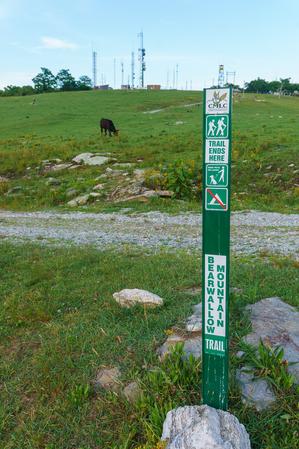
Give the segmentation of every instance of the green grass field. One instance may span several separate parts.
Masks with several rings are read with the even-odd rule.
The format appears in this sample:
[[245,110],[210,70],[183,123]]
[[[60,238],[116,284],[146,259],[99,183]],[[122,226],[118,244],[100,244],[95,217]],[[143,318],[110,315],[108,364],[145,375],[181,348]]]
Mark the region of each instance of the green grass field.
[[[151,253],[129,246],[120,251],[100,251],[90,247],[51,248],[40,245],[10,243],[2,240],[0,255],[0,449],[163,449],[158,443],[164,418],[168,410],[180,405],[201,403],[201,361],[181,361],[180,349],[162,364],[155,352],[174,326],[183,329],[186,317],[192,313],[192,305],[201,301],[200,295],[191,296],[187,290],[200,284],[201,261],[198,254],[185,251]],[[103,92],[54,93],[33,97],[0,98],[0,158],[0,208],[15,210],[68,209],[66,190],[74,187],[79,193],[89,192],[108,166],[82,168],[45,174],[40,168],[42,160],[58,158],[66,162],[82,152],[111,152],[118,162],[130,162],[151,172],[174,161],[192,162],[200,174],[202,158],[202,103],[200,92],[138,92]],[[298,213],[299,185],[298,143],[299,98],[252,95],[237,95],[234,100],[233,123],[232,210],[252,209]],[[268,364],[256,372],[256,376],[267,376],[273,383],[278,400],[271,409],[260,413],[243,404],[235,380],[235,371],[241,364],[234,354],[243,347],[240,339],[250,331],[250,323],[243,311],[246,305],[271,296],[278,296],[288,303],[298,307],[298,263],[291,259],[265,255],[231,258],[231,286],[241,289],[231,295],[231,324],[229,408],[245,426],[250,435],[252,449],[295,449],[298,442],[298,388],[288,382],[285,365],[269,355]],[[173,213],[184,211],[201,211],[200,192],[196,199],[153,199],[145,203],[131,202],[113,204],[104,195],[99,201],[77,209],[84,211],[109,211],[129,206],[138,211],[161,210]],[[95,390],[93,382],[99,369],[104,366],[119,366],[124,384],[136,379],[143,388],[143,395],[136,405],[128,403],[122,395]],[[113,293],[124,288],[143,288],[162,296],[166,302],[162,308],[145,310],[140,307],[121,309],[112,298]],[[111,118],[121,131],[119,138],[101,137],[98,124],[101,117]],[[116,188],[119,178],[104,180],[106,191]],[[59,186],[48,186],[46,180],[53,176],[61,181]],[[7,194],[12,188],[18,188],[15,194]],[[143,114],[158,108],[160,112]]]
[[[162,253],[150,257],[130,248],[126,253],[102,253],[92,249],[48,249],[27,245],[17,246],[3,244],[0,254],[2,301],[0,311],[1,394],[0,413],[0,447],[4,449],[122,449],[136,448],[147,443],[146,449],[153,449],[161,434],[161,428],[166,412],[175,406],[200,402],[200,363],[183,364],[177,359],[161,366],[154,352],[173,325],[182,326],[187,315],[192,312],[191,305],[200,301],[200,296],[190,296],[185,290],[200,283],[199,256],[179,252],[170,256]],[[298,305],[298,265],[290,260],[274,257],[265,259],[233,258],[231,285],[241,288],[244,292],[231,295],[231,354],[230,409],[246,426],[251,438],[253,449],[294,449],[298,440],[298,399],[295,388],[281,385],[271,370],[266,373],[278,383],[276,390],[279,399],[271,410],[259,413],[241,404],[240,393],[234,382],[234,372],[240,362],[235,356],[241,337],[249,332],[249,323],[243,311],[245,305],[276,294],[292,305]],[[128,403],[120,395],[95,392],[91,385],[100,366],[120,366],[124,383],[136,378],[143,382],[145,397],[137,407]],[[119,308],[111,294],[123,288],[137,286],[153,291],[165,298],[165,305],[160,309],[145,310],[140,307],[129,309]]]
[[[43,94],[36,97],[36,103],[32,104],[33,97],[0,98],[0,113],[3,118],[0,127],[0,152],[1,158],[0,175],[8,177],[9,181],[1,184],[0,207],[19,210],[64,207],[66,203],[65,190],[74,187],[82,194],[96,184],[94,180],[106,167],[86,167],[76,172],[68,170],[53,174],[62,181],[60,187],[49,189],[45,182],[48,175],[42,175],[38,169],[42,160],[57,158],[67,161],[81,152],[110,151],[119,162],[134,162],[143,159],[137,164],[138,168],[158,169],[160,165],[178,160],[194,161],[199,173],[201,168],[202,105],[193,105],[202,101],[201,92],[167,91],[156,92],[123,91],[87,92]],[[296,210],[298,203],[299,168],[298,159],[299,131],[298,127],[299,109],[299,99],[295,97],[276,97],[268,95],[238,95],[234,97],[233,119],[232,208],[236,210],[251,208],[289,212]],[[101,137],[98,124],[101,117],[111,118],[120,130],[120,138]],[[186,208],[197,210],[200,198],[186,205],[173,201],[167,208],[174,211]],[[166,204],[162,200],[144,205],[132,205],[138,209],[164,209]],[[104,200],[88,207],[96,211],[115,207]],[[17,186],[23,188],[17,195],[4,195],[8,190]],[[159,113],[148,114],[143,112],[162,109]]]

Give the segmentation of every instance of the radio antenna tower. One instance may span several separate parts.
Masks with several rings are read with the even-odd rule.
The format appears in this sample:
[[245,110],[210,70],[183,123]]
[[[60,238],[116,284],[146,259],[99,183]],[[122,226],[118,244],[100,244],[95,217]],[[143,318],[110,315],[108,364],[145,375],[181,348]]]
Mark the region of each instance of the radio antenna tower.
[[177,63],[176,68],[176,89],[178,89],[178,81],[179,67]]
[[219,87],[224,87],[224,65],[219,65],[218,82],[218,87],[221,88]]
[[92,64],[93,82],[93,87],[96,88],[97,84],[97,54],[94,50],[92,53]]
[[113,72],[114,86],[114,90],[116,87],[116,58],[114,58],[113,63]]
[[131,54],[131,88],[134,89],[135,73],[135,56],[133,51]]
[[121,63],[121,84],[124,85],[124,64],[122,60]]
[[226,74],[226,84],[231,84],[230,80],[232,79],[232,83],[234,87],[235,84],[236,72],[234,71],[230,71],[232,72],[227,71]]
[[143,43],[143,32],[141,31],[138,35],[139,38],[140,36],[140,48],[138,49],[140,68],[140,73],[139,86],[140,88],[144,88],[144,73],[146,69],[145,58],[145,51]]

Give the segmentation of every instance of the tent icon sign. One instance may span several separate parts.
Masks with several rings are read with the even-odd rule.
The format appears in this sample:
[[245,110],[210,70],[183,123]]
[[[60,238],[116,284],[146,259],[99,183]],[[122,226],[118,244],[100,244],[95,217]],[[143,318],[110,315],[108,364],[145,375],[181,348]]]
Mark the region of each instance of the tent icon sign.
[[219,188],[209,187],[211,188],[206,188],[205,193],[205,208],[206,210],[217,211],[227,211],[228,209],[228,189],[226,188]]

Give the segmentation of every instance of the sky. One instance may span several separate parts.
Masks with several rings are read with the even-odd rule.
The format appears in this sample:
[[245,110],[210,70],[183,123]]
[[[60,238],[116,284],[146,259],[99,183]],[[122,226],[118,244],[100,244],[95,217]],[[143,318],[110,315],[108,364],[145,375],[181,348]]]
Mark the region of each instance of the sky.
[[[17,85],[32,84],[32,78],[40,71],[40,67],[47,67],[55,74],[62,68],[69,69],[76,78],[82,75],[92,76],[92,50],[97,51],[97,84],[108,83],[113,87],[119,87],[121,80],[121,61],[124,65],[124,80],[126,84],[131,73],[131,51],[135,52],[136,85],[139,77],[138,55],[139,39],[137,34],[143,31],[146,63],[145,84],[160,84],[164,87],[174,87],[176,66],[178,65],[178,88],[201,89],[217,82],[219,64],[224,64],[224,72],[236,72],[236,82],[242,86],[244,82],[260,77],[269,80],[291,77],[292,82],[299,82],[299,0],[153,0],[149,1],[125,0],[0,0],[0,89],[10,84]],[[114,63],[117,81],[114,86]]]

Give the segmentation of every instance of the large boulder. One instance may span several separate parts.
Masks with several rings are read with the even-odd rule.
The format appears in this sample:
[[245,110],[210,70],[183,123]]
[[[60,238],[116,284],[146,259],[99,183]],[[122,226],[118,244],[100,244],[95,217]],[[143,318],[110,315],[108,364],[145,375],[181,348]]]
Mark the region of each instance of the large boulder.
[[206,405],[201,406],[187,406],[178,408],[168,412],[163,426],[162,441],[167,441],[166,449],[250,449],[251,446],[248,434],[243,426],[234,415],[224,411],[215,409]]
[[124,289],[119,292],[113,293],[113,297],[121,306],[129,308],[137,304],[143,305],[147,307],[155,307],[163,305],[163,299],[157,295],[148,291],[144,290],[136,289]]
[[92,153],[81,153],[71,160],[77,164],[92,165],[97,165],[99,166],[105,164],[109,161],[110,158],[105,156],[96,155]]
[[284,352],[284,359],[289,363],[288,370],[295,378],[296,383],[299,383],[299,312],[292,306],[284,302],[279,297],[270,297],[262,300],[254,304],[246,306],[246,310],[250,313],[250,317],[252,325],[252,332],[243,339],[251,345],[258,346],[260,340],[273,348],[279,346],[283,348]]
[[236,378],[239,385],[241,389],[242,402],[250,406],[253,406],[257,411],[261,411],[266,409],[272,405],[276,401],[276,397],[271,387],[265,379],[257,378],[250,372],[250,367],[244,367],[236,371]]

